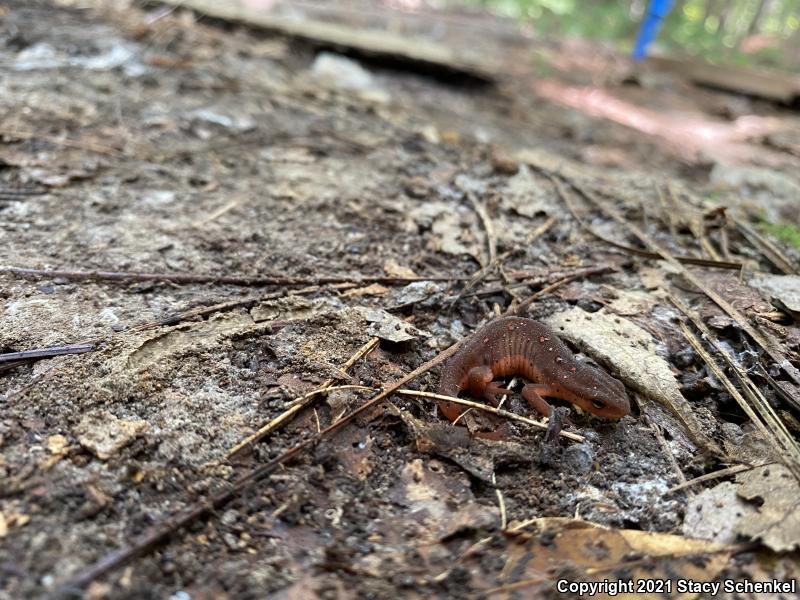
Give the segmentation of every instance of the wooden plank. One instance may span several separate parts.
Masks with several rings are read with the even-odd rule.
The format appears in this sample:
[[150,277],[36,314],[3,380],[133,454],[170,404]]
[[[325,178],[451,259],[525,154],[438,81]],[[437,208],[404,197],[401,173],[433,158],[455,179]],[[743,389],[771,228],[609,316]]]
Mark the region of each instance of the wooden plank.
[[302,39],[318,46],[340,48],[356,54],[368,56],[389,58],[428,70],[463,74],[493,84],[497,72],[488,65],[463,55],[450,47],[420,38],[398,35],[388,31],[356,29],[339,24],[307,20],[299,20],[270,14],[266,12],[246,8],[236,0],[221,2],[217,0],[158,0],[162,4],[190,9],[213,18],[267,30],[291,37]]
[[648,57],[646,66],[673,73],[698,84],[788,104],[800,97],[800,77],[791,73],[764,69],[757,70],[743,67],[714,65],[699,60],[685,60],[662,55]]

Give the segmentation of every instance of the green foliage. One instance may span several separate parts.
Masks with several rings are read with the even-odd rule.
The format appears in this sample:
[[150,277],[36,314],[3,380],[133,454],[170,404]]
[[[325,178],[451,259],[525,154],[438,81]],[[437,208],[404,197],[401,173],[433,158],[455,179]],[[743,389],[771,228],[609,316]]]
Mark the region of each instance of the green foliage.
[[797,249],[800,250],[800,229],[793,225],[784,223],[779,224],[762,221],[759,226],[764,232],[774,237],[780,241]]
[[[709,61],[748,64],[752,63],[798,69],[797,56],[800,52],[796,40],[800,39],[800,0],[676,0],[672,11],[663,24],[657,43],[674,51],[679,51],[702,56]],[[500,14],[529,23],[542,34],[567,35],[614,41],[624,50],[630,50],[648,0],[472,0]],[[743,46],[743,41],[752,40],[757,33],[764,47],[759,49]],[[795,58],[784,56],[783,48],[790,44],[790,40],[795,40]]]

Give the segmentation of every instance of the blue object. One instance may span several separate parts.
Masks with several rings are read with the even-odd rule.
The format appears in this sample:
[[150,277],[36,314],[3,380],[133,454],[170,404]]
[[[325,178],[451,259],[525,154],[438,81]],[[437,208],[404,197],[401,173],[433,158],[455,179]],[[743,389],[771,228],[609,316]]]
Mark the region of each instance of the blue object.
[[647,13],[640,27],[634,49],[633,54],[634,60],[639,61],[644,60],[647,56],[647,51],[649,46],[656,37],[663,21],[670,11],[673,4],[673,0],[650,0]]

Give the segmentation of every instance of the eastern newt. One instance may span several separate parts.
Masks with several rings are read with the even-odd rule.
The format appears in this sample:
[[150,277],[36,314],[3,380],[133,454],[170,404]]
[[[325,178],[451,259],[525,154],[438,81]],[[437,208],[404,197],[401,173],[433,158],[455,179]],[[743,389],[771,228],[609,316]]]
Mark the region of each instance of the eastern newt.
[[[508,395],[510,391],[491,382],[497,377],[519,375],[532,382],[523,387],[521,394],[539,414],[549,416],[553,408],[542,396],[565,400],[593,414],[611,419],[618,419],[630,413],[630,406],[623,384],[603,371],[577,360],[563,342],[546,326],[532,319],[515,317],[505,317],[491,322],[474,333],[472,337],[449,361],[443,370],[439,387],[439,394],[457,396],[460,391],[469,390],[472,395],[485,399],[496,406],[498,402],[497,396]],[[439,402],[440,411],[453,422],[460,416],[463,407],[451,402]]]

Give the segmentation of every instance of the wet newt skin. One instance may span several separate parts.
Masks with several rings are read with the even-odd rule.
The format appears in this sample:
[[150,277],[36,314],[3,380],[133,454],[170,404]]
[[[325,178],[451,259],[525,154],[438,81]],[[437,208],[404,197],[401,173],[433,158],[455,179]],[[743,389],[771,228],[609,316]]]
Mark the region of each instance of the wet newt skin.
[[[538,413],[549,416],[553,409],[542,397],[552,397],[567,401],[593,414],[611,419],[618,419],[630,413],[630,406],[623,384],[603,371],[578,361],[562,341],[546,326],[532,319],[515,317],[505,317],[491,322],[474,333],[472,337],[447,363],[442,373],[439,388],[439,394],[457,396],[460,391],[469,390],[472,395],[485,399],[496,406],[498,402],[497,396],[508,395],[509,391],[491,382],[497,377],[519,375],[532,382],[523,387],[521,394]],[[455,403],[439,402],[440,410],[450,421],[455,421],[464,409]]]

